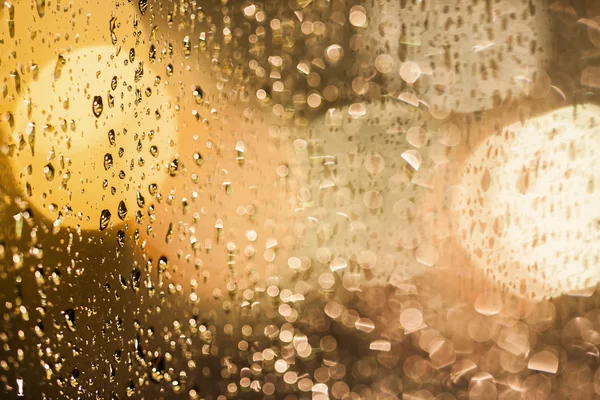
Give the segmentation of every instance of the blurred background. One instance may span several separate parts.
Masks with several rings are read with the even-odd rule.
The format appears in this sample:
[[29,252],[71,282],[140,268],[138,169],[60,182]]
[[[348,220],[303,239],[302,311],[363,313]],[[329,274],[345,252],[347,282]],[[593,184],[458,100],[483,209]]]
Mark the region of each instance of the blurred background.
[[12,0],[0,9],[0,70],[3,76],[0,136],[0,311],[4,320],[0,332],[0,399],[212,399],[241,398],[308,399],[591,399],[600,397],[599,350],[599,236],[597,95],[600,84],[600,6],[594,1],[497,0],[302,1],[80,1]]

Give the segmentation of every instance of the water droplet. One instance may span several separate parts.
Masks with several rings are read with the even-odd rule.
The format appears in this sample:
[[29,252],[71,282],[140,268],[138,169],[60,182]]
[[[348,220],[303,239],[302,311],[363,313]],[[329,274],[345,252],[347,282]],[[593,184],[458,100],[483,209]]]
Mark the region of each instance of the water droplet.
[[119,203],[117,213],[118,217],[122,220],[124,220],[126,217],[128,211],[125,203],[122,199]]
[[34,154],[35,156],[35,124],[31,123],[30,122],[27,126],[25,133],[26,133],[28,143],[30,147],[33,156]]
[[141,14],[144,15],[145,15],[147,8],[148,4],[148,0],[139,0],[139,9]]
[[55,81],[59,79],[61,76],[62,70],[65,64],[66,64],[66,60],[64,56],[61,54],[58,55],[57,63],[56,63],[53,75]]
[[176,157],[175,159],[173,159],[169,166],[169,173],[171,177],[175,177],[178,173],[179,169],[179,161]]
[[50,163],[46,164],[43,169],[46,179],[49,181],[53,181],[54,179],[55,174],[55,170],[52,164]]
[[45,0],[36,0],[36,5],[38,14],[40,18],[44,17],[45,13],[46,4]]
[[159,152],[158,147],[154,145],[153,144],[150,148],[150,154],[155,157],[157,157]]
[[116,138],[114,129],[110,129],[108,133],[109,144],[112,146],[114,146],[116,142]]
[[145,204],[145,200],[141,193],[138,190],[136,193],[136,200],[138,207],[143,208]]
[[[143,62],[139,62],[138,66],[135,71],[134,76],[134,80],[135,82],[139,82],[142,78],[144,74]],[[140,101],[141,99],[141,91],[140,93]]]
[[114,16],[110,18],[109,25],[110,29],[111,41],[113,45],[116,45],[118,41],[115,31],[116,26],[116,22],[117,18]]
[[120,248],[123,248],[125,245],[125,233],[123,230],[119,230],[117,233],[117,243]]
[[130,48],[129,53],[129,62],[132,63],[135,61],[135,50],[134,48]]
[[76,367],[72,372],[70,378],[70,383],[71,387],[75,388],[79,386],[79,379],[80,373],[78,369]]
[[183,40],[184,52],[184,56],[185,58],[189,58],[191,53],[191,42],[189,36],[185,36]]
[[172,221],[169,225],[165,239],[166,244],[167,244],[171,243],[173,235],[173,225]]
[[110,153],[106,153],[104,157],[104,169],[107,170],[111,169],[113,166],[113,158],[111,154]]
[[156,48],[154,44],[151,44],[149,50],[149,59],[151,63],[155,63],[156,57]]
[[94,96],[93,103],[93,113],[96,118],[100,117],[103,111],[103,101],[101,96]]
[[63,313],[68,329],[73,332],[76,330],[76,317],[75,310],[73,309],[68,309],[64,311],[63,312]]
[[106,229],[110,223],[111,215],[110,211],[108,209],[104,209],[101,213],[100,220],[99,230],[102,231]]
[[137,292],[138,291],[140,287],[141,277],[141,272],[138,268],[134,268],[131,273],[131,285],[133,290]]
[[195,86],[193,90],[193,96],[196,103],[196,104],[200,105],[202,102],[204,95],[203,91],[199,86]]
[[165,256],[161,256],[158,261],[158,266],[157,268],[159,273],[163,273],[167,268],[168,264],[168,260]]

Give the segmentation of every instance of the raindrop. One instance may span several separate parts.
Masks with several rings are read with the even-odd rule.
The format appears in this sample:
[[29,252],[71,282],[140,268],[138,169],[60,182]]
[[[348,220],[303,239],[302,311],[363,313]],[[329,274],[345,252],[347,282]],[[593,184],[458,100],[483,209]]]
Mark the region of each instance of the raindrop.
[[110,129],[108,133],[109,144],[112,146],[114,146],[116,142],[116,138],[114,129]]
[[185,58],[189,58],[191,54],[191,42],[189,36],[185,36],[183,40],[184,52],[184,56]]
[[125,233],[123,230],[119,230],[117,233],[117,242],[119,247],[122,248],[125,246]]
[[148,0],[139,0],[139,9],[141,14],[144,15],[145,15],[147,8],[148,4]]
[[102,231],[106,229],[110,223],[111,215],[110,211],[106,209],[104,209],[101,213],[100,219],[100,223],[99,227],[100,231]]
[[122,199],[119,203],[118,207],[117,212],[118,217],[122,220],[124,220],[127,214],[127,210],[128,211],[125,203]]
[[55,81],[59,79],[61,76],[62,70],[65,64],[66,64],[66,60],[64,56],[61,54],[58,55],[57,63],[56,63],[53,75]]
[[138,190],[136,193],[136,200],[138,207],[143,208],[145,204],[145,200],[141,193]]
[[149,50],[149,59],[151,63],[155,63],[156,57],[156,48],[154,44],[151,44]]
[[73,309],[68,309],[64,311],[63,312],[64,318],[66,323],[69,330],[73,332],[76,330],[76,317],[75,310]]
[[175,177],[178,173],[179,169],[179,161],[176,157],[175,159],[173,159],[169,166],[169,173],[171,177]]
[[110,169],[113,167],[113,158],[111,154],[110,153],[106,153],[104,157],[104,169],[108,171]]
[[38,14],[40,18],[44,17],[45,13],[46,4],[45,0],[36,0],[36,5]]
[[112,16],[109,21],[109,30],[110,28],[111,41],[113,45],[116,45],[118,41],[118,39],[115,32],[116,26],[116,19],[118,19],[114,16]]
[[54,179],[55,174],[55,170],[52,164],[50,163],[46,164],[43,169],[44,173],[45,176],[48,181],[53,181]]
[[203,90],[198,86],[195,86],[193,90],[193,96],[196,103],[196,104],[200,105],[204,96]]
[[92,106],[93,113],[96,118],[100,117],[103,111],[103,104],[102,97],[100,96],[94,96],[93,103],[93,108]]

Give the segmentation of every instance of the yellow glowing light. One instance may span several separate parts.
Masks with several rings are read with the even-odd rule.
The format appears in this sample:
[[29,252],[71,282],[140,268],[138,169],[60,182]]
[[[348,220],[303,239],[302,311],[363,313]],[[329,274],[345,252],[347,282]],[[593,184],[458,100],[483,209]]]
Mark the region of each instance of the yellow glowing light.
[[[141,66],[136,62],[123,66],[123,57],[115,57],[115,49],[111,46],[95,46],[76,50],[66,55],[62,73],[58,77],[56,65],[49,63],[40,70],[38,79],[28,83],[14,111],[15,127],[11,134],[15,143],[23,143],[10,160],[12,174],[19,187],[37,211],[53,222],[62,214],[62,226],[80,225],[82,229],[99,229],[102,210],[109,210],[112,223],[119,223],[118,204],[123,201],[131,216],[138,207],[138,191],[142,197],[150,198],[149,185],[154,184],[160,187],[167,172],[165,166],[176,151],[168,143],[174,143],[175,118],[169,107],[169,97],[164,87],[154,85],[155,74],[144,64],[144,77],[136,81],[135,75]],[[147,87],[152,89],[151,98],[143,94]],[[24,98],[31,99],[30,105]]]

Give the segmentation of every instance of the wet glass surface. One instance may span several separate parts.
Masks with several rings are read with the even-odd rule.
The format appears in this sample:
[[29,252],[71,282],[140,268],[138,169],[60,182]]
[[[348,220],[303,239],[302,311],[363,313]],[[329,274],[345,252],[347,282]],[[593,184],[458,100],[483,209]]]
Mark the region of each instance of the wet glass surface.
[[245,399],[600,399],[600,295],[595,291],[600,277],[600,106],[600,3],[590,0],[302,0],[278,1],[118,0],[7,0],[0,7],[0,61],[2,100],[0,128],[0,399]]

